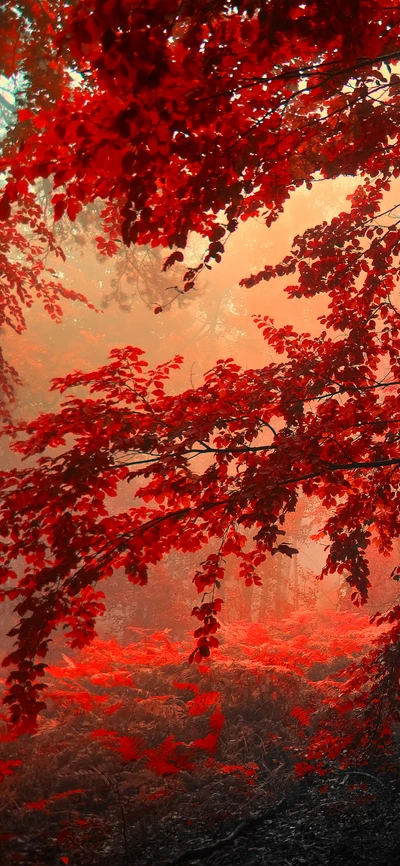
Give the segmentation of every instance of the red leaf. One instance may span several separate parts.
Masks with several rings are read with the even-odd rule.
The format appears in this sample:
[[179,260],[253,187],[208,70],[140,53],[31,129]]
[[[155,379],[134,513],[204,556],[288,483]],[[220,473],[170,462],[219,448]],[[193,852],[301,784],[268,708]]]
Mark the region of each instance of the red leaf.
[[47,799],[39,799],[41,800],[29,802],[24,805],[30,810],[37,811],[41,811],[45,810],[50,801]]
[[189,715],[192,716],[200,715],[206,712],[210,707],[215,705],[216,702],[220,700],[220,692],[215,691],[204,693],[200,693],[193,699],[188,702],[189,711]]
[[62,217],[65,211],[67,206],[67,202],[63,199],[57,201],[54,206],[54,219],[55,221],[59,221]]
[[224,724],[225,718],[221,710],[218,707],[213,713],[210,718],[210,726],[214,733],[219,734],[221,731]]
[[135,738],[130,737],[126,736],[122,736],[119,739],[118,748],[117,746],[116,750],[121,756],[124,762],[135,761],[142,755],[138,747],[140,742]]
[[200,738],[195,740],[191,743],[191,747],[195,747],[209,752],[214,752],[218,744],[218,735],[210,733],[203,738]]
[[8,196],[5,194],[0,200],[0,220],[5,221],[9,219],[11,215],[11,205]]
[[28,120],[32,119],[34,117],[34,113],[29,109],[25,108],[23,108],[18,111],[18,120],[22,122]]
[[219,764],[218,767],[219,772],[230,774],[234,773],[237,774],[242,774],[250,778],[255,776],[258,768],[256,764],[244,765],[231,765]]
[[199,686],[195,683],[183,683],[175,681],[171,684],[176,688],[182,690],[188,689],[192,691],[197,695],[199,691]]
[[163,266],[162,270],[165,271],[175,264],[177,262],[183,262],[184,256],[181,251],[175,251],[165,260]]
[[0,760],[0,782],[2,782],[5,777],[13,775],[14,768],[18,766],[22,766],[22,760],[8,760],[6,761]]
[[301,726],[309,726],[310,722],[310,713],[299,706],[295,706],[292,710],[290,714],[292,718],[294,718],[298,720]]
[[295,773],[302,778],[307,775],[314,774],[315,772],[315,766],[307,762],[299,762],[295,764],[294,769]]

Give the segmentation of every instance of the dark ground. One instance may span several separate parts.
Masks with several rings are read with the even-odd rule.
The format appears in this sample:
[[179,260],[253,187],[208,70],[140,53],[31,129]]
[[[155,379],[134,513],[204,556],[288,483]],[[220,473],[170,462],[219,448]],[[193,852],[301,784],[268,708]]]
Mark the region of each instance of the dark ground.
[[[184,773],[177,779],[171,780],[170,796],[128,812],[136,799],[123,791],[124,781],[120,781],[120,794],[108,786],[109,799],[97,800],[96,826],[90,836],[79,836],[79,827],[63,842],[52,828],[43,812],[30,813],[31,826],[27,824],[28,815],[22,813],[19,832],[16,827],[9,842],[0,841],[0,866],[60,866],[68,861],[68,866],[183,866],[187,863],[205,866],[318,866],[400,866],[400,785],[398,775],[378,775],[372,768],[363,767],[358,770],[340,771],[326,779],[313,777],[294,781],[287,768],[258,779],[251,785],[241,777],[206,775],[194,778]],[[12,830],[16,809],[0,811],[0,834]],[[67,812],[72,816],[71,807],[66,805]]]
[[[400,864],[400,787],[391,780],[362,776],[361,772],[345,774],[328,782],[327,790],[321,791],[327,782],[297,783],[288,794],[285,803],[279,798],[278,814],[268,814],[273,806],[242,810],[242,821],[222,819],[208,832],[193,808],[193,824],[183,832],[182,824],[175,825],[169,820],[162,823],[156,839],[148,839],[145,847],[138,846],[132,860],[134,865],[200,863],[206,866],[287,866],[319,866],[324,863],[339,866],[394,866]],[[235,828],[239,828],[239,834],[217,850],[206,854],[201,849],[228,836]],[[192,849],[199,849],[193,857],[188,856]],[[229,809],[229,803],[219,804]]]

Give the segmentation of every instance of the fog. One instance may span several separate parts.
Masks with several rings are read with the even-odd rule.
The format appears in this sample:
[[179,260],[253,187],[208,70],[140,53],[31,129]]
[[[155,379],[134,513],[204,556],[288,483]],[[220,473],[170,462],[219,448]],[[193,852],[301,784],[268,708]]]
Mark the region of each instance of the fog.
[[[183,296],[170,286],[177,284],[182,271],[172,269],[164,275],[161,270],[166,253],[162,248],[121,250],[115,258],[98,255],[91,221],[57,224],[56,231],[67,256],[65,264],[59,258],[52,263],[65,286],[85,294],[95,311],[78,302],[62,301],[63,317],[61,324],[51,320],[38,301],[26,313],[27,329],[21,336],[9,331],[3,335],[3,351],[19,372],[24,384],[18,389],[14,415],[27,421],[41,412],[55,411],[59,404],[58,392],[49,392],[50,380],[77,369],[88,371],[106,362],[110,349],[130,344],[142,347],[151,366],[178,354],[184,355],[184,363],[169,385],[175,391],[200,385],[204,374],[220,358],[231,357],[244,368],[258,367],[277,359],[252,320],[253,314],[270,315],[278,325],[291,324],[300,331],[318,332],[318,318],[325,310],[326,298],[290,300],[284,292],[287,278],[277,279],[248,290],[239,286],[239,280],[283,258],[290,250],[293,236],[349,207],[346,198],[355,187],[355,179],[344,179],[316,184],[312,191],[301,189],[295,193],[278,222],[268,230],[260,218],[245,221],[230,239],[221,263],[202,273],[194,290]],[[270,558],[263,568],[264,586],[247,589],[239,582],[235,560],[231,556],[223,591],[225,623],[240,620],[262,621],[304,607],[339,610],[345,594],[342,581],[336,575],[321,582],[314,579],[324,566],[324,543],[310,542],[309,535],[318,528],[312,502],[303,499],[296,513],[287,522],[287,538],[300,552],[291,560],[281,556]],[[132,587],[122,574],[107,580],[108,611],[98,629],[100,636],[114,635],[124,642],[131,640],[136,628],[169,629],[179,638],[191,627],[190,612],[197,595],[190,579],[203,555],[172,555],[151,571],[148,587]],[[189,263],[197,264],[203,251],[201,239],[195,238],[187,255]],[[17,456],[3,447],[3,469],[17,464]],[[129,494],[123,493],[113,506],[116,511],[129,507]],[[163,306],[163,312],[155,316],[154,307]]]

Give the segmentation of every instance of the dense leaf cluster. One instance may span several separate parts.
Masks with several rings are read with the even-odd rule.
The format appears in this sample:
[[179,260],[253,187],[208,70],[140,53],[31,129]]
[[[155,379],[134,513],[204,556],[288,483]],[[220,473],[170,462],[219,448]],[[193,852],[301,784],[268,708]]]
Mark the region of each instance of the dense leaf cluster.
[[[295,189],[349,174],[359,180],[346,211],[294,238],[291,253],[281,262],[242,278],[243,289],[277,276],[287,278],[289,297],[307,298],[324,293],[327,306],[316,334],[298,333],[289,325],[278,328],[268,317],[255,319],[266,341],[282,360],[244,371],[230,359],[218,362],[199,387],[171,396],[164,387],[180,358],[148,370],[138,347],[113,350],[110,363],[89,374],[75,373],[53,383],[56,389],[88,387],[89,397],[68,397],[60,410],[21,427],[16,450],[28,459],[26,466],[3,474],[0,524],[3,596],[17,600],[16,645],[6,660],[17,668],[9,677],[11,717],[31,723],[42,705],[37,696],[51,634],[60,623],[73,646],[81,647],[91,640],[103,604],[97,583],[121,567],[133,583],[146,583],[148,567],[172,551],[204,551],[205,558],[193,578],[202,599],[193,611],[199,622],[192,659],[202,661],[218,643],[219,590],[228,553],[237,556],[245,583],[259,583],[258,569],[268,554],[296,555],[284,532],[285,521],[303,495],[317,499],[326,510],[319,536],[327,545],[326,572],[346,575],[356,603],[365,602],[371,577],[366,550],[372,544],[389,554],[399,533],[399,313],[397,308],[400,238],[395,194],[398,175],[399,21],[396,2],[360,0],[338,4],[272,0],[268,2],[92,0],[63,9],[63,20],[48,3],[26,28],[19,12],[12,19],[22,51],[6,58],[9,75],[19,72],[30,55],[36,25],[46,32],[45,55],[53,57],[60,87],[45,104],[38,96],[20,115],[19,145],[5,149],[0,165],[5,174],[0,204],[5,259],[10,259],[9,227],[28,220],[41,241],[44,231],[29,188],[43,177],[51,182],[54,219],[75,219],[85,206],[100,200],[103,232],[98,241],[100,251],[114,249],[115,242],[171,248],[163,269],[181,263],[190,233],[206,239],[207,249],[197,266],[187,266],[179,292],[194,290],[200,270],[220,261],[227,241],[241,221],[260,214],[270,227]],[[13,321],[21,321],[21,304],[30,303],[33,287],[57,316],[56,298],[64,292],[52,282],[41,283],[22,233],[17,245],[29,265],[6,271],[3,318],[10,307]],[[362,671],[360,685],[379,690],[393,701],[398,691],[398,606],[390,614],[393,625],[385,646]],[[133,505],[120,513],[112,512],[109,500],[130,482]]]

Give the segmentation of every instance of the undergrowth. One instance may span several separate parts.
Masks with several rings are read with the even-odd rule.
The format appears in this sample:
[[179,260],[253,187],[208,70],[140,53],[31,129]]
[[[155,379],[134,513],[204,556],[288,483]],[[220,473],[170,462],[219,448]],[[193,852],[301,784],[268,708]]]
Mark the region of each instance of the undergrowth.
[[[167,631],[151,634],[133,629],[131,644],[97,640],[83,651],[69,655],[55,651],[47,675],[47,708],[33,737],[8,728],[4,714],[0,744],[0,836],[4,864],[94,866],[112,861],[128,866],[142,856],[145,862],[148,841],[164,824],[172,822],[176,838],[191,824],[195,834],[211,832],[214,825],[238,819],[290,789],[294,778],[315,771],[321,775],[351,764],[351,743],[347,734],[362,710],[352,705],[350,714],[341,711],[339,698],[346,679],[338,671],[369,649],[378,632],[364,615],[298,612],[284,621],[262,624],[238,623],[222,628],[221,646],[211,661],[198,666],[187,664],[191,645],[172,640]],[[160,862],[168,857],[161,847]]]

